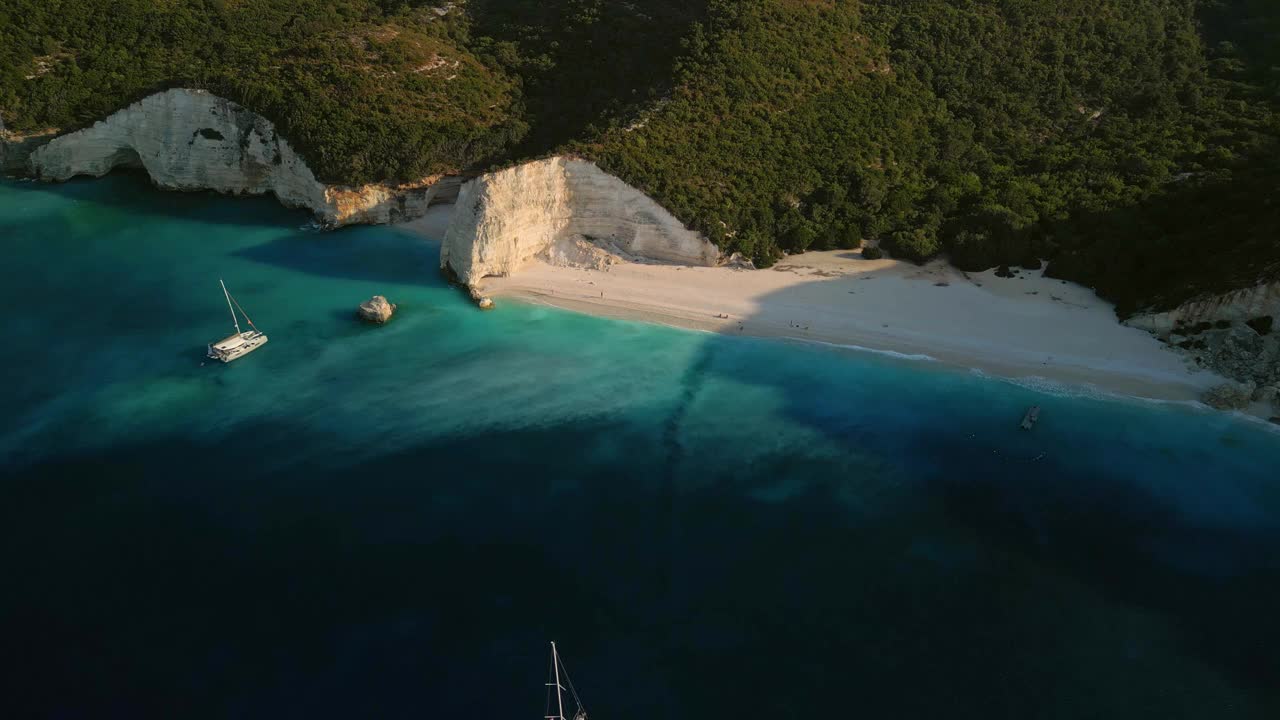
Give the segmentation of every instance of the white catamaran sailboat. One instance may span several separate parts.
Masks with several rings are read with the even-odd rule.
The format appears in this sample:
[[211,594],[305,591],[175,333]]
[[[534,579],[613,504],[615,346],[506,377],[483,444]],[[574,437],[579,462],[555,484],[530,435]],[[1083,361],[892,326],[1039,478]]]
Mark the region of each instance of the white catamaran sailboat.
[[[256,328],[249,317],[227,291],[225,284],[220,278],[221,285],[233,318],[233,322],[236,333],[208,346],[208,357],[226,363],[230,362],[254,350],[268,342],[268,337]],[[252,330],[248,331],[241,331],[236,311],[238,307]]]
[[[587,720],[587,714],[560,660],[555,642],[551,642],[552,663],[547,685],[547,702],[544,720]],[[571,716],[565,716],[562,693],[566,689],[561,683],[562,674],[576,708]],[[554,708],[552,702],[552,692],[554,688]]]

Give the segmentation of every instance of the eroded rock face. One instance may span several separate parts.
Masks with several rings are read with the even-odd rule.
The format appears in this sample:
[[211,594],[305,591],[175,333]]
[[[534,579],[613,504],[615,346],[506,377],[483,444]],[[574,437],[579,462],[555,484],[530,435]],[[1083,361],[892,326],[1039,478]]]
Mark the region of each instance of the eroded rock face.
[[621,257],[578,236],[560,236],[554,241],[537,256],[552,265],[567,267],[574,267],[597,270],[603,270],[612,265],[622,261]]
[[1133,316],[1124,322],[1128,325],[1144,329],[1161,336],[1169,335],[1181,326],[1192,326],[1205,322],[1214,323],[1222,321],[1243,324],[1264,316],[1280,317],[1280,282],[1274,282],[1223,294],[1189,301],[1171,311]]
[[591,248],[583,247],[584,242],[622,260],[651,261],[691,265],[716,265],[720,258],[719,250],[702,236],[684,227],[678,220],[646,195],[587,161],[556,156],[492,173],[468,181],[459,192],[455,212],[442,244],[441,265],[461,283],[475,286],[483,277],[508,275],[530,260],[540,255],[549,260],[598,267],[612,262]]
[[29,156],[38,148],[49,142],[56,134],[56,130],[49,130],[33,133],[22,134],[6,132],[0,124],[0,172],[7,174],[20,174],[25,173]]
[[1280,397],[1280,387],[1274,385],[1258,386],[1254,391],[1252,398],[1254,402],[1268,403],[1275,404]]
[[176,190],[210,190],[233,194],[274,194],[286,206],[308,208],[325,224],[384,223],[423,215],[443,186],[434,177],[406,185],[329,186],[317,180],[310,169],[266,119],[226,99],[199,90],[175,89],[154,94],[109,116],[90,127],[55,138],[30,152],[24,159],[26,171],[42,180],[61,181],[79,175],[100,176],[120,166],[144,169],[159,187]]
[[720,250],[699,234],[688,229],[668,211],[642,192],[600,169],[593,163],[580,160],[562,160],[571,216],[563,234],[573,237],[582,237],[621,256],[683,265],[708,266],[717,264],[720,258]]
[[1205,404],[1216,409],[1225,410],[1239,410],[1248,407],[1252,400],[1252,396],[1255,389],[1251,383],[1245,384],[1227,383],[1211,388],[1202,395],[1201,401]]
[[1273,328],[1280,319],[1280,281],[1221,295],[1194,300],[1167,312],[1133,316],[1125,324],[1147,330],[1188,355],[1201,365],[1237,381],[1263,387],[1280,384],[1280,332]]
[[378,324],[383,324],[390,320],[398,306],[389,302],[384,296],[376,295],[360,305],[357,310],[357,317],[366,322]]
[[555,159],[525,164],[476,178],[462,185],[441,249],[441,266],[452,271],[458,282],[472,286],[483,277],[507,275],[551,245],[561,231],[567,226],[570,215],[562,161]]

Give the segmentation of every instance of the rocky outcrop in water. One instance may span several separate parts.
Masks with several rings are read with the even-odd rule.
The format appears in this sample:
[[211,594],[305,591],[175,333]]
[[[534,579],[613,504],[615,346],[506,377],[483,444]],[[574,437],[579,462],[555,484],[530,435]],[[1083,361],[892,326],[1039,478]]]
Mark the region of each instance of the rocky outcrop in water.
[[359,305],[356,313],[357,317],[363,321],[376,324],[383,324],[390,320],[398,306],[391,303],[383,296],[376,295]]
[[441,268],[460,283],[474,287],[483,277],[508,275],[535,257],[562,264],[601,267],[617,260],[711,266],[719,262],[721,252],[701,235],[685,228],[681,222],[646,195],[587,161],[556,156],[495,172],[468,181],[460,190],[454,215],[445,235],[441,253]]
[[78,175],[100,176],[120,167],[144,169],[158,187],[176,190],[210,190],[233,194],[274,194],[284,205],[310,209],[322,223],[333,226],[357,223],[384,223],[423,215],[430,204],[456,192],[458,180],[433,177],[405,185],[332,186],[319,182],[304,161],[266,119],[226,99],[199,90],[173,89],[149,96],[84,129],[56,137],[43,137],[26,146],[7,145],[4,158],[6,170],[25,172],[45,181],[62,181]]
[[[1273,401],[1280,385],[1280,288],[1279,281],[1225,294],[1197,299],[1166,312],[1140,315],[1129,318],[1125,323],[1148,331],[1189,356],[1198,364],[1249,387],[1255,402]],[[1207,403],[1218,399],[1206,397]]]

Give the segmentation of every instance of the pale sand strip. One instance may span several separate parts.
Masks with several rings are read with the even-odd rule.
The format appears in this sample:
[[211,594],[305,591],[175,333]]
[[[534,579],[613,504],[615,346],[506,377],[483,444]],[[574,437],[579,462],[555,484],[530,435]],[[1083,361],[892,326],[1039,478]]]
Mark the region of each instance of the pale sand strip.
[[1085,287],[1045,278],[1037,271],[1022,271],[1019,279],[996,278],[993,271],[967,275],[940,261],[922,267],[890,260],[869,261],[848,250],[790,256],[771,269],[757,271],[619,263],[604,271],[557,267],[535,261],[510,277],[485,279],[485,294],[520,299],[593,314],[732,334],[789,338],[932,358],[943,363],[1015,379],[1038,378],[1074,385],[1088,385],[1110,393],[1165,400],[1190,400],[1222,378],[1189,368],[1181,357],[1144,332],[1118,324],[1111,306]]
[[452,217],[455,206],[450,203],[430,206],[424,215],[411,221],[397,223],[395,226],[424,237],[433,241],[441,241],[444,237],[447,228]]

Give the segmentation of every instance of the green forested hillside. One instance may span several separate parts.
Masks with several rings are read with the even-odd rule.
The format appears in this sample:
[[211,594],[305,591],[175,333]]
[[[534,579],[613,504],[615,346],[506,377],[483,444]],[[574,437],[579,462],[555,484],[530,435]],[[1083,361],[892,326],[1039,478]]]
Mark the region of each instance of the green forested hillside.
[[[967,270],[1058,257],[1051,271],[1095,286],[1128,310],[1139,304],[1177,301],[1191,288],[1210,289],[1253,281],[1278,259],[1271,159],[1280,130],[1274,110],[1250,83],[1213,74],[1191,0],[1071,0],[1066,2],[933,0],[891,3],[762,1],[714,4],[712,26],[695,35],[678,92],[640,128],[612,131],[595,148],[605,163],[728,247],[767,262],[781,251],[853,246],[873,238],[897,255],[920,260],[944,251]],[[1174,271],[1196,278],[1193,285],[1168,281]]]
[[601,0],[470,0],[468,7],[473,20],[471,48],[521,83],[530,133],[514,150],[516,156],[547,152],[571,140],[595,137],[604,129],[635,114],[671,90],[674,66],[683,51],[682,42],[694,23],[706,20],[706,0],[645,0],[636,4]]
[[1241,286],[1280,273],[1280,5],[1269,0],[509,0],[166,0],[0,0],[0,112],[10,128],[69,127],[95,119],[156,88],[175,85],[206,86],[272,118],[325,180],[359,182],[479,169],[565,149],[594,158],[721,244],[767,264],[783,253],[877,242],[895,255],[919,261],[943,252],[964,269],[1049,260],[1051,273],[1095,286],[1124,310],[1176,302],[1196,292]]
[[487,162],[525,135],[516,80],[482,63],[465,48],[469,21],[461,10],[439,14],[424,4],[383,0],[0,0],[0,111],[9,128],[70,127],[91,122],[157,89],[176,86],[209,88],[273,119],[322,179],[345,182],[413,179]]

